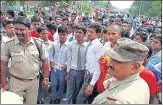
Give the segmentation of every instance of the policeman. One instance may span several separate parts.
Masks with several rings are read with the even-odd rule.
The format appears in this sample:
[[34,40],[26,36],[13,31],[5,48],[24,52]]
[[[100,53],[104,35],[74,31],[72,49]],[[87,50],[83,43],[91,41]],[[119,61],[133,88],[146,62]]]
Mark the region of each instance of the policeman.
[[148,48],[145,46],[141,44],[127,38],[120,38],[117,43],[112,49],[108,49],[105,54],[111,57],[111,59],[108,65],[107,66],[108,69],[107,70],[111,76],[112,76],[117,80],[111,83],[108,89],[106,90],[101,94],[100,94],[94,99],[93,104],[149,104],[149,100],[150,96],[149,92],[149,88],[146,82],[142,79],[140,77],[138,72],[143,62],[144,58],[148,52]]
[[30,34],[30,22],[28,18],[19,16],[14,19],[14,29],[16,36],[16,37],[8,41],[2,45],[1,54],[1,79],[2,87],[5,91],[9,89],[8,85],[6,81],[6,75],[7,69],[6,69],[9,58],[11,58],[11,71],[10,69],[11,76],[9,84],[10,86],[10,91],[15,93],[19,95],[21,98],[25,92],[26,99],[26,103],[29,104],[36,104],[37,102],[37,98],[39,82],[38,76],[39,77],[40,64],[40,60],[44,61],[43,62],[44,72],[44,77],[43,84],[42,82],[43,87],[47,86],[49,82],[48,77],[49,79],[49,73],[48,58],[48,54],[45,48],[45,46],[41,40],[32,38]]

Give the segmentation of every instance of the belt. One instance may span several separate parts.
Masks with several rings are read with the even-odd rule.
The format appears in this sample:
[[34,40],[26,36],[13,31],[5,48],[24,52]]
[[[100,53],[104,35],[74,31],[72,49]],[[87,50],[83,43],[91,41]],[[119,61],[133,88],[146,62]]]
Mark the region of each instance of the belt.
[[32,81],[34,79],[25,79],[12,75],[10,76],[12,76],[16,79],[22,81]]
[[69,70],[80,71],[84,71],[84,70],[72,69]]

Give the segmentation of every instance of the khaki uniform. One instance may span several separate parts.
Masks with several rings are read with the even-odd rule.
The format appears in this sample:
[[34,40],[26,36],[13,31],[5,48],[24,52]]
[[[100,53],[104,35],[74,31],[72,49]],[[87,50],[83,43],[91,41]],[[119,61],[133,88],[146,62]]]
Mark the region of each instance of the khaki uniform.
[[[11,74],[10,87],[10,91],[14,92],[21,96],[23,96],[25,90],[26,94],[26,100],[27,104],[36,104],[37,102],[38,86],[39,82],[37,76],[38,78],[40,67],[40,65],[39,52],[34,42],[33,38],[25,45],[22,43],[16,38],[15,38],[8,41],[1,46],[3,46],[1,50],[1,61],[8,61],[9,58],[11,58],[11,68],[10,72]],[[48,54],[46,50],[42,40],[38,39],[36,39],[36,43],[37,42],[40,48],[42,43],[42,51],[40,51],[41,56],[41,60],[48,59]],[[20,80],[15,78],[14,76],[18,77],[26,80]]]
[[132,75],[126,79],[121,81],[114,81],[114,82],[110,84],[109,89],[105,90],[104,92],[100,94],[94,99],[93,104],[149,104],[150,95],[149,88],[147,84],[144,80],[139,77],[139,73],[137,73]]

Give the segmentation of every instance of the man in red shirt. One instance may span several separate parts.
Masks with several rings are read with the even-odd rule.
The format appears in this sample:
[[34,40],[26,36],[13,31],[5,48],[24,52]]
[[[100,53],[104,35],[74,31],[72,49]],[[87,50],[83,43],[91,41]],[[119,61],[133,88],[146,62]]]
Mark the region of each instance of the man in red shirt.
[[[36,38],[39,38],[40,36],[38,32],[37,33],[37,28],[41,23],[41,19],[37,16],[33,16],[31,19],[32,24],[32,28],[31,35]],[[54,39],[51,33],[49,31],[48,35],[48,39],[53,42],[54,40]]]
[[36,16],[32,16],[34,17],[31,17],[32,28],[31,35],[36,38],[39,38],[40,37],[37,31],[37,27],[41,24],[41,20],[40,17]]
[[158,90],[157,87],[156,78],[154,74],[152,74],[154,73],[150,71],[143,66],[142,66],[139,73],[140,73],[140,77],[145,80],[149,87],[150,91],[150,104],[158,104],[157,96],[156,95],[158,91],[156,90]]

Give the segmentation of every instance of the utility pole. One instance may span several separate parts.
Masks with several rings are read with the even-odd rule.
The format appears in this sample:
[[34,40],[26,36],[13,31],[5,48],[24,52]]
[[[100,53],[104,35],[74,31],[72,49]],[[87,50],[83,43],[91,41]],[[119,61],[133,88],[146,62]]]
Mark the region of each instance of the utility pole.
[[143,1],[139,1],[141,2],[139,11],[139,15],[140,17],[140,13]]

